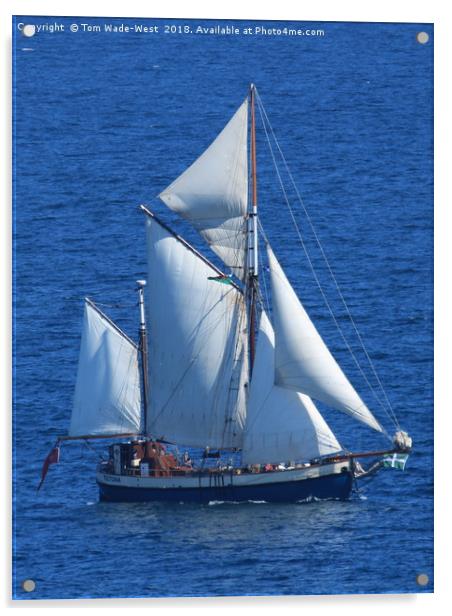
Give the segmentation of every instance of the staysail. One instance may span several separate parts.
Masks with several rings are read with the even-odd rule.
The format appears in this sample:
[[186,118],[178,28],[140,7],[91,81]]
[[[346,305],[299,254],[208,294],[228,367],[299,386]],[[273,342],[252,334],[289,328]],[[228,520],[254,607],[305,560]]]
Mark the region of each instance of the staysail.
[[245,384],[243,376],[246,372],[245,349],[246,310],[242,294],[234,284],[223,284],[215,279],[222,274],[182,239],[146,210],[147,214],[148,278],[147,293],[147,323],[152,342],[149,349],[149,399],[147,419],[147,429],[151,435],[195,447],[229,448],[241,446],[245,412]]
[[244,280],[245,268],[246,222],[248,187],[248,162],[247,141],[248,119],[248,100],[246,99],[229,122],[213,142],[194,163],[164,190],[159,196],[169,208],[190,221],[228,268],[240,279]]
[[275,385],[301,392],[334,408],[345,412],[377,431],[382,432],[382,428],[355,390],[330,352],[295,293],[269,245],[267,247],[270,269],[273,306],[273,324],[275,332]]
[[138,350],[135,344],[108,319],[90,300],[85,300],[84,320],[73,408],[70,426],[69,435],[74,437],[84,435],[110,435],[140,432],[141,412],[141,403],[140,380],[138,361]]
[[242,463],[247,464],[286,462],[290,460],[308,460],[335,453],[341,450],[341,446],[310,398],[305,395],[274,385],[275,358],[274,331],[264,310],[261,315],[255,361],[249,399],[242,456]]

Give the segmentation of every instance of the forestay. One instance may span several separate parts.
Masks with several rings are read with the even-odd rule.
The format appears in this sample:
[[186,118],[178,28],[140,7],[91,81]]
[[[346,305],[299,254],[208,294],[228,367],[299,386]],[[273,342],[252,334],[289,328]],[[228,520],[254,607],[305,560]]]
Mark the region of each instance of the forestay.
[[242,460],[244,464],[285,462],[292,460],[308,460],[340,451],[341,446],[310,398],[305,395],[274,385],[275,358],[274,331],[264,310],[261,315],[256,354],[250,393],[244,438]]
[[370,427],[381,432],[382,428],[353,387],[332,355],[322,339],[287,279],[270,246],[267,246],[272,289],[273,313],[273,324],[275,332],[275,383],[280,386],[301,392],[334,408],[345,412]]
[[248,119],[248,101],[247,98],[215,140],[193,164],[162,192],[159,196],[168,207],[192,223],[197,230],[226,265],[238,278],[244,279],[246,232],[245,218],[247,210],[248,182],[248,164],[247,141]]
[[136,345],[124,334],[90,301],[86,300],[85,304],[84,319],[72,417],[69,432],[69,436],[96,435],[108,435],[140,432],[141,404],[140,381],[138,359],[138,351]]
[[225,285],[208,279],[221,273],[186,243],[148,213],[147,221],[148,273],[147,323],[152,341],[149,350],[149,401],[147,419],[148,432],[153,436],[196,447],[228,448],[241,446],[245,411],[245,395],[244,378],[246,368],[243,331],[246,327],[245,306],[241,292],[233,285]]

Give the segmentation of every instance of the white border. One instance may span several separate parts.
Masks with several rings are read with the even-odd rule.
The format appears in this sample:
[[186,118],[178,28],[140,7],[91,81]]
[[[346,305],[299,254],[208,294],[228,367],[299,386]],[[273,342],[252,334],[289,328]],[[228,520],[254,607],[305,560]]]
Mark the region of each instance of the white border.
[[[2,108],[0,134],[7,136],[3,143],[0,170],[0,184],[3,188],[3,203],[0,209],[1,248],[0,289],[2,300],[2,324],[0,328],[1,358],[2,426],[3,430],[2,485],[3,502],[11,503],[10,479],[11,441],[10,405],[11,401],[11,328],[10,324],[11,270],[11,182],[11,102],[11,18],[12,14],[45,15],[166,17],[258,19],[281,19],[323,21],[362,21],[435,23],[435,410],[435,594],[406,595],[241,598],[45,601],[10,601],[11,575],[11,551],[5,549],[0,562],[1,604],[21,611],[30,607],[37,609],[57,608],[65,612],[68,608],[83,610],[122,608],[151,609],[155,612],[180,611],[189,616],[214,610],[216,614],[227,614],[238,609],[255,610],[268,614],[282,608],[288,614],[299,614],[301,609],[321,614],[355,615],[391,614],[416,616],[432,609],[436,611],[451,604],[452,586],[448,578],[450,563],[451,533],[447,520],[451,510],[447,494],[451,495],[448,452],[450,446],[451,410],[447,393],[447,383],[451,369],[446,352],[452,343],[451,331],[452,307],[450,288],[451,271],[451,201],[446,179],[451,173],[451,127],[452,99],[450,89],[450,65],[452,32],[450,14],[446,2],[438,0],[402,2],[387,0],[371,3],[354,0],[324,0],[320,2],[298,3],[293,0],[279,0],[266,6],[235,0],[220,3],[204,0],[155,0],[151,2],[132,0],[115,4],[98,0],[35,1],[3,0],[0,6],[0,28],[2,41],[1,86]],[[11,536],[11,516],[9,508],[3,508],[4,536]]]

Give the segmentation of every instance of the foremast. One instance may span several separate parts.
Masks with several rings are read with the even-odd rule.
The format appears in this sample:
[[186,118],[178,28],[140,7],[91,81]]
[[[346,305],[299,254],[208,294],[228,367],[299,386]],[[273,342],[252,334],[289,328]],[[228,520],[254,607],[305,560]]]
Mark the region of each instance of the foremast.
[[144,299],[144,288],[146,285],[146,280],[137,280],[140,316],[139,335],[139,350],[141,358],[141,381],[143,409],[142,414],[142,430],[144,435],[147,435],[147,425],[148,403],[149,396],[148,373],[148,351]]

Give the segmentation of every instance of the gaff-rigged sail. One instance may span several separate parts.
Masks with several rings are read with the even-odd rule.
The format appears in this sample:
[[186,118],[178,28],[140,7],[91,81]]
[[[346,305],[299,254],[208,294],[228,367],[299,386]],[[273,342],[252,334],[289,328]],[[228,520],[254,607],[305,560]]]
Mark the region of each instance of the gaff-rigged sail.
[[74,400],[69,435],[74,437],[84,435],[94,436],[103,435],[110,435],[140,432],[141,410],[140,378],[138,360],[138,350],[135,344],[124,334],[90,301],[86,299],[80,352]]
[[151,339],[149,350],[149,400],[147,418],[147,430],[151,435],[195,447],[231,448],[241,446],[245,412],[245,376],[247,371],[245,343],[246,313],[242,294],[236,286],[220,284],[212,279],[221,273],[184,241],[156,219],[151,213],[147,212],[148,279],[147,322]]
[[159,196],[169,208],[191,222],[196,229],[225,264],[237,277],[243,280],[245,269],[246,223],[248,188],[248,152],[247,145],[248,123],[248,100],[246,99],[229,122],[213,142],[194,163],[164,190]]
[[355,390],[330,352],[289,283],[270,246],[267,246],[272,289],[273,325],[275,332],[275,383],[279,386],[301,392],[334,408],[343,411],[377,431],[382,432],[382,428]]
[[256,355],[250,392],[243,446],[242,459],[244,464],[272,463],[285,462],[291,460],[307,460],[341,451],[341,446],[310,398],[305,395],[274,385],[275,363],[274,332],[266,313],[262,312],[260,322]]

